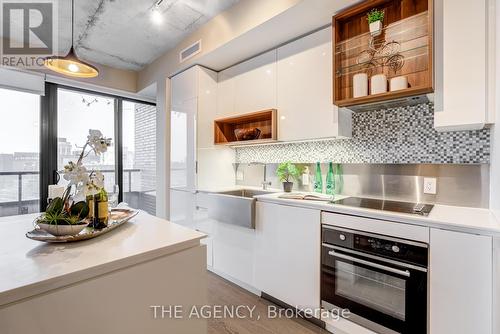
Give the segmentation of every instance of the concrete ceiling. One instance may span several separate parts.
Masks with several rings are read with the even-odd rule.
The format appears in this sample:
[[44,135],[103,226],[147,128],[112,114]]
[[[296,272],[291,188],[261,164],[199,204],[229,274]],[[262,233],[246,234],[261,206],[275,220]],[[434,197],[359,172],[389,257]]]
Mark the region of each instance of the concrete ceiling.
[[[163,20],[161,24],[154,23],[152,19],[152,10],[157,0],[93,0],[91,1],[75,1],[75,48],[79,57],[90,62],[106,65],[116,68],[132,70],[140,70],[162,54],[171,49],[179,42],[213,17],[238,2],[240,0],[164,0],[159,7]],[[71,43],[71,0],[59,1],[59,54],[65,54]]]

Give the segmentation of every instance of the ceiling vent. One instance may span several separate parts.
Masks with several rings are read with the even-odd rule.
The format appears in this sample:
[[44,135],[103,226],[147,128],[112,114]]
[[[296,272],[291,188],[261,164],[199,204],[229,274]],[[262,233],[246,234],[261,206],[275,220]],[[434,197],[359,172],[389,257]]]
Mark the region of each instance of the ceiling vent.
[[198,40],[198,41],[189,46],[181,51],[180,50],[179,57],[181,63],[201,52],[201,40]]

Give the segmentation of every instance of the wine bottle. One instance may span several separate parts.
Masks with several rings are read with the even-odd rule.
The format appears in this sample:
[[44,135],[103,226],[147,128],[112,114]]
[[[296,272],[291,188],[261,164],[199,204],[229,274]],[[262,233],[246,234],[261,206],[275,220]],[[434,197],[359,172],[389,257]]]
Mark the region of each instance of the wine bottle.
[[326,194],[333,195],[334,195],[335,191],[335,178],[333,168],[333,164],[331,161],[329,164],[329,167],[326,179]]
[[316,167],[315,179],[314,186],[314,191],[318,193],[322,193],[323,191],[323,186],[321,169],[320,162],[317,162]]
[[103,188],[101,188],[100,192],[94,196],[94,201],[95,199],[94,206],[94,227],[99,228],[103,228],[107,226],[108,218],[108,196],[106,190]]

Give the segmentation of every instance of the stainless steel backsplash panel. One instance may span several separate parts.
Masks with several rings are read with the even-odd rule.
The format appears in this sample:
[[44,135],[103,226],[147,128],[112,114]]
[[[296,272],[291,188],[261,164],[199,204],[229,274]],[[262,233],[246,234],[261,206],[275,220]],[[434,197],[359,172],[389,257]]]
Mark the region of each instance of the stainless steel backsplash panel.
[[[365,197],[383,197],[389,199],[440,204],[489,208],[489,164],[472,165],[448,164],[342,164],[343,170],[344,186],[341,194],[345,195]],[[243,179],[235,182],[240,185],[260,186],[263,179],[263,165],[237,164],[238,170],[243,172]],[[437,195],[423,194],[423,177],[433,177],[437,179]],[[275,174],[277,164],[267,164],[267,180],[272,182],[272,188],[282,188]],[[305,186],[300,182],[295,182],[294,190],[311,191],[315,168],[315,164],[301,164],[309,167],[311,178],[310,186]],[[322,164],[323,182],[328,168],[327,164]]]

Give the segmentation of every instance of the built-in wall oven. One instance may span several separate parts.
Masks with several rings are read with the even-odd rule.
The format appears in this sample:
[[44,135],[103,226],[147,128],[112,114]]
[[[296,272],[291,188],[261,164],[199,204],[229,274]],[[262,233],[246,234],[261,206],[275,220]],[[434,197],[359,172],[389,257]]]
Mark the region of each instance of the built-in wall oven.
[[423,334],[427,332],[427,285],[428,245],[423,243],[326,225],[322,225],[322,234],[321,299],[323,308],[330,310],[349,310],[350,314],[348,319],[378,333],[388,333]]

